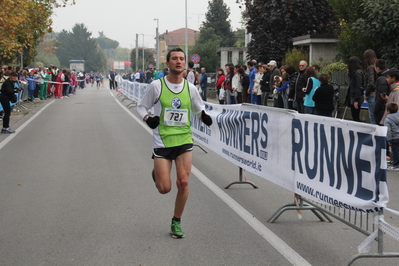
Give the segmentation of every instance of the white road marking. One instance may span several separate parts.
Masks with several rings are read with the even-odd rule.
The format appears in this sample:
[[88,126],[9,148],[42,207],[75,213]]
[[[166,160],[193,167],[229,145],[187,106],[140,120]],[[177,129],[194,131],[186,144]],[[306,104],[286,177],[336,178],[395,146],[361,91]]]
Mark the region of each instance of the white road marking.
[[0,150],[14,138],[30,123],[42,112],[56,100],[53,100],[47,104],[34,115],[28,120],[19,127],[17,129],[15,133],[11,134],[0,143]]

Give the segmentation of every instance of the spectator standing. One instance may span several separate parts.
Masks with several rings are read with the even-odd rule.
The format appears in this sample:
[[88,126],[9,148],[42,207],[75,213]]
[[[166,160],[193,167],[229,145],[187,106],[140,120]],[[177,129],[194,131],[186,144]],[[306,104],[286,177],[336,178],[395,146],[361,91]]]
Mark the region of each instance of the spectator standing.
[[28,86],[28,99],[29,101],[33,101],[34,99],[34,92],[36,88],[36,81],[34,75],[35,71],[36,70],[32,69],[27,76]]
[[249,75],[245,72],[246,70],[246,66],[244,65],[240,67],[242,68],[237,69],[240,76],[240,80],[242,87],[242,93],[241,97],[236,97],[241,99],[237,102],[240,103],[249,103],[249,99],[247,91],[248,91],[249,85]]
[[304,112],[307,114],[315,114],[315,103],[313,100],[313,96],[316,90],[320,87],[320,83],[317,77],[317,75],[313,67],[308,67],[305,73],[305,76],[307,80],[307,84],[305,88],[304,89],[305,94],[304,107]]
[[284,104],[284,108],[290,109],[294,109],[292,105],[293,101],[289,101],[288,97],[290,90],[290,84],[292,77],[292,76],[296,74],[296,70],[294,66],[289,66],[284,68],[285,69],[281,71],[282,73],[282,81],[280,85],[280,87],[274,87],[282,96],[283,102]]
[[[270,72],[270,77],[269,84],[274,84],[275,76],[281,76],[281,72],[280,71],[278,67],[277,69],[277,63],[275,60],[271,60],[268,64]],[[278,93],[276,98],[273,97],[273,106],[276,107],[283,108],[284,104],[283,105],[282,95],[279,93]]]
[[56,82],[54,94],[55,98],[60,99],[64,98],[63,97],[63,83],[65,79],[65,75],[63,71],[60,71],[56,78]]
[[293,109],[295,109],[300,113],[304,113],[304,100],[305,92],[304,94],[303,89],[306,85],[306,83],[305,72],[307,68],[307,62],[303,60],[301,60],[299,66],[299,70],[296,74],[292,76],[292,78],[290,82],[290,86],[289,99],[293,99]]
[[261,96],[262,94],[260,82],[263,76],[263,67],[259,65],[255,65],[255,71],[256,71],[254,83],[253,93],[256,97],[256,103],[257,105],[261,105]]
[[221,89],[223,84],[225,80],[224,72],[222,68],[219,68],[217,71],[217,81],[215,85],[216,91],[217,96],[219,101],[219,104],[224,104],[225,95],[220,95],[220,89]]
[[234,65],[231,63],[229,63],[225,65],[226,73],[225,79],[223,84],[222,87],[224,88],[226,95],[226,104],[235,104],[235,98],[233,93],[232,92],[232,79],[234,75]]
[[391,155],[392,166],[387,167],[387,170],[395,171],[399,171],[399,121],[398,104],[393,102],[390,102],[386,104],[387,116],[384,122],[384,124],[387,128],[387,139],[388,143],[391,148]]
[[386,74],[388,73],[389,69],[386,69],[386,65],[385,60],[381,59],[378,59],[375,64],[375,68],[377,75],[376,86],[375,84],[376,90],[376,96],[375,94],[376,100],[374,110],[374,116],[375,120],[378,125],[381,125],[380,122],[384,114],[385,110],[386,103],[385,96],[389,96],[390,92],[390,86],[387,82],[387,78]]
[[203,66],[203,68],[201,68],[201,72],[200,85],[202,91],[201,92],[201,96],[204,102],[205,101],[207,100],[207,77],[206,70]]
[[69,94],[70,80],[71,82],[70,77],[70,72],[71,74],[70,70],[68,70],[64,69],[63,71],[64,75],[63,88],[63,97],[68,98],[69,98]]
[[248,65],[249,73],[249,80],[250,84],[247,92],[250,98],[250,103],[255,104],[256,104],[256,100],[257,98],[255,94],[253,93],[255,82],[256,71],[255,66],[257,64],[252,61],[249,61],[247,65]]
[[369,49],[364,52],[364,65],[366,69],[365,70],[365,100],[367,101],[370,121],[371,124],[376,124],[374,113],[375,103],[376,99],[375,86],[377,75],[375,68],[375,63],[377,59],[375,52],[371,49]]
[[[384,96],[384,99],[387,100],[387,103],[393,102],[399,104],[399,71],[397,70],[389,70],[386,75],[387,75],[387,82],[390,86],[391,94],[390,92],[389,96]],[[384,115],[380,123],[381,124],[383,125],[387,115],[387,112],[385,111]]]
[[48,80],[50,79],[50,75],[48,74],[46,69],[44,68],[39,68],[39,74],[41,78],[42,82],[40,86],[40,89],[39,98],[42,100],[48,99],[47,98]]
[[154,69],[153,76],[153,80],[156,80],[160,78],[158,76],[159,72],[155,67]]
[[268,97],[270,93],[270,81],[271,73],[268,65],[263,65],[262,68],[263,74],[260,82],[261,96],[261,105],[267,106],[268,105],[267,103]]
[[41,88],[44,82],[43,76],[41,74],[42,70],[43,72],[43,68],[41,65],[35,72],[36,86],[34,94],[35,99],[36,98],[40,98],[41,100],[40,94]]
[[146,74],[146,83],[149,84],[152,82],[152,78],[153,74],[151,70],[149,69],[147,69]]
[[0,101],[4,111],[3,122],[3,127],[0,133],[7,134],[15,133],[15,131],[12,131],[9,126],[11,111],[10,101],[15,98],[15,93],[19,92],[18,79],[18,74],[15,72],[11,72],[8,77],[1,86]]
[[322,116],[331,117],[332,113],[334,109],[334,102],[333,104],[334,96],[334,88],[332,85],[328,84],[328,80],[329,78],[327,74],[322,74],[319,76],[320,86],[314,93],[314,94],[312,98],[315,103],[315,114],[318,115]]
[[197,73],[194,69],[194,64],[191,60],[189,63],[188,61],[188,68],[187,70],[183,72],[183,78],[187,79],[191,84],[198,85],[200,84],[200,78],[198,72]]
[[349,81],[349,86],[346,103],[351,109],[352,120],[356,121],[361,122],[360,118],[360,114],[361,106],[364,100],[364,88],[365,80],[364,73],[362,69],[361,62],[359,58],[354,56],[349,59],[348,63]]

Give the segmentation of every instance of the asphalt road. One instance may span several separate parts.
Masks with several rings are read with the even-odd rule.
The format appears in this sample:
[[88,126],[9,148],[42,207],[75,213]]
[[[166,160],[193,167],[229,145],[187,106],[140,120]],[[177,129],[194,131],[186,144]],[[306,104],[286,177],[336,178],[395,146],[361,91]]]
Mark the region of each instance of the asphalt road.
[[[302,220],[298,220],[295,212],[286,212],[273,224],[266,222],[278,208],[294,199],[292,193],[259,177],[247,173],[246,177],[257,185],[259,189],[244,185],[235,185],[226,191],[225,186],[238,179],[238,168],[211,151],[207,153],[196,147],[193,153],[193,169],[190,179],[190,195],[183,218],[182,227],[186,234],[185,239],[172,239],[169,232],[176,189],[164,196],[158,193],[151,178],[152,162],[150,157],[152,137],[147,127],[138,119],[134,108],[125,108],[129,103],[107,88],[88,87],[67,99],[48,100],[13,126],[17,133],[12,135],[0,135],[0,265],[277,265],[342,265],[353,255],[357,253],[357,247],[366,237],[343,223],[336,221],[332,223],[321,222],[309,212],[304,211]],[[399,173],[388,173],[391,200],[387,207],[399,210]],[[399,265],[399,259],[362,259],[352,265]],[[398,243],[387,236],[384,250],[399,252]],[[399,218],[388,214],[385,219],[396,226]]]

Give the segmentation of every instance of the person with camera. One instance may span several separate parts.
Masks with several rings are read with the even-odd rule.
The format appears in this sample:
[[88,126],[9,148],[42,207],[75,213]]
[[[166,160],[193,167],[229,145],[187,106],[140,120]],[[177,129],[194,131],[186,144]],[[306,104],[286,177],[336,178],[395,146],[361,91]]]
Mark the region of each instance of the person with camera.
[[12,72],[9,77],[3,84],[1,88],[0,101],[4,111],[3,123],[3,127],[1,131],[1,133],[6,134],[16,133],[10,129],[9,124],[11,112],[11,108],[10,101],[14,103],[17,101],[17,97],[15,93],[19,92],[18,75],[16,72]]

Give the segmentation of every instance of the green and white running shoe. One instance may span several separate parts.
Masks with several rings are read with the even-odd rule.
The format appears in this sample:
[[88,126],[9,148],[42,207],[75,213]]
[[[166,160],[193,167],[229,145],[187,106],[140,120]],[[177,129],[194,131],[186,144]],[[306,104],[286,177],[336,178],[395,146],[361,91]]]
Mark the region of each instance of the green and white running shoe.
[[172,221],[171,227],[171,231],[170,233],[172,237],[177,239],[182,238],[186,237],[185,236],[184,232],[182,231],[180,226],[180,222],[173,220]]

